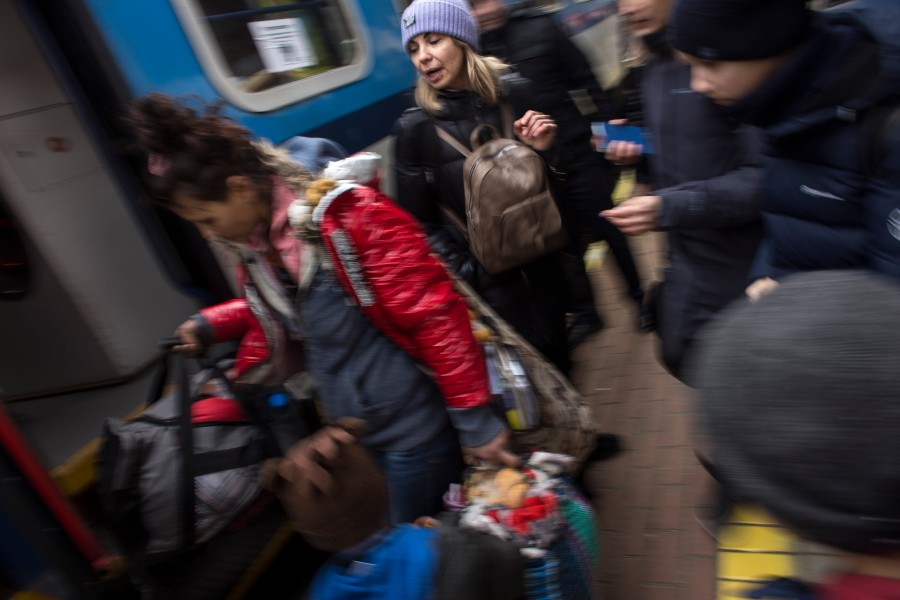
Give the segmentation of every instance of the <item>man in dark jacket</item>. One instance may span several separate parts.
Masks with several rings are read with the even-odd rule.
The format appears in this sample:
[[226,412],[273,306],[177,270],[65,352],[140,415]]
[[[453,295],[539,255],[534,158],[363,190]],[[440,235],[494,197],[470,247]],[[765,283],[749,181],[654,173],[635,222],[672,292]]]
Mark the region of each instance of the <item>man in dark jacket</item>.
[[[600,326],[581,257],[587,245],[587,241],[606,240],[625,279],[629,296],[640,306],[643,297],[642,284],[626,238],[604,218],[598,216],[601,209],[612,207],[611,196],[618,177],[617,169],[592,149],[590,121],[605,121],[615,117],[617,110],[610,97],[599,84],[587,59],[550,16],[533,9],[510,9],[503,0],[469,0],[474,15],[479,22],[482,53],[495,56],[513,65],[521,75],[532,82],[536,93],[535,104],[549,112],[558,125],[557,144],[565,150],[564,166],[565,176],[559,200],[574,241],[571,251],[577,258],[569,263],[577,272],[569,276],[583,285],[578,299],[571,310],[576,316],[569,333],[570,344],[575,344]],[[586,92],[595,106],[593,114],[583,115],[569,93],[578,90]]]
[[[680,377],[682,365],[701,327],[725,306],[743,294],[747,276],[761,236],[760,212],[762,177],[758,162],[758,132],[731,119],[706,98],[690,90],[690,67],[678,59],[664,39],[672,0],[619,0],[619,10],[641,42],[647,57],[643,68],[641,91],[645,123],[656,150],[648,157],[655,190],[649,195],[638,195],[603,213],[626,234],[635,235],[652,230],[667,231],[669,265],[655,301],[662,362],[675,375]],[[617,160],[632,160],[641,153],[637,146],[612,143],[608,155]]]
[[738,119],[764,127],[767,135],[765,210],[766,235],[753,271],[754,283],[746,290],[753,300],[773,289],[781,278],[797,271],[860,268],[900,277],[900,127],[896,126],[900,107],[900,4],[893,0],[864,0],[824,12],[809,11],[802,0],[685,0],[677,3],[673,15],[672,42],[691,59],[693,88],[724,107]]

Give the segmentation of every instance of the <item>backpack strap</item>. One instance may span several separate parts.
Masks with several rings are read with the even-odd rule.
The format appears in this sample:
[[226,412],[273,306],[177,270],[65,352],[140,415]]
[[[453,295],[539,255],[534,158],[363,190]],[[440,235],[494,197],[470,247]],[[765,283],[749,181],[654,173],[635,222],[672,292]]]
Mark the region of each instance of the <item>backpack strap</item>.
[[514,134],[514,120],[511,105],[505,102],[501,102],[500,104],[503,132],[504,137],[511,139],[515,139]]
[[[434,126],[439,138],[445,142],[465,157],[468,158],[472,152],[468,149],[447,131],[435,123]],[[467,227],[455,212],[440,201],[439,207],[448,219],[463,235],[468,244],[469,238]],[[477,133],[479,128],[476,128],[473,132],[473,136]]]
[[462,221],[456,213],[444,204],[440,202],[439,206],[451,223],[458,228],[464,237],[467,243],[470,241],[466,224]]
[[[472,152],[462,144],[448,132],[437,124],[434,125],[437,132],[438,137],[460,153],[465,157],[468,157]],[[479,130],[477,127],[475,131]]]
[[194,446],[191,407],[193,398],[191,393],[187,367],[187,359],[183,353],[170,351],[165,358],[174,369],[176,380],[179,409],[180,413],[178,417],[180,440],[181,444],[179,449],[182,456],[182,472],[178,492],[178,501],[180,505],[180,527],[183,538],[184,547],[190,547],[194,545],[196,536],[195,529],[195,481]]
[[[480,140],[482,132],[486,130],[491,130],[493,139],[501,136],[510,139],[515,139],[513,128],[514,123],[513,118],[512,107],[507,103],[501,103],[500,106],[502,126],[502,132],[498,133],[496,129],[492,125],[480,124],[475,127],[470,135],[470,145],[473,150],[478,148],[481,144]],[[468,157],[472,152],[469,150],[447,131],[435,123],[434,126],[440,139],[444,141],[464,156]]]

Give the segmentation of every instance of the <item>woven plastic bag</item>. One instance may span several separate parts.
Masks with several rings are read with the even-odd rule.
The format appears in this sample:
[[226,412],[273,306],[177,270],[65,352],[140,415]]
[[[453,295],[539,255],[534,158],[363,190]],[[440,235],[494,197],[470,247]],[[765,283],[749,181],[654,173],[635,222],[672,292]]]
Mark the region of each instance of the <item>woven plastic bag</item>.
[[525,579],[525,592],[527,600],[590,600],[594,598],[594,570],[599,559],[599,548],[593,509],[566,475],[574,462],[570,456],[535,451],[521,469],[497,468],[475,469],[469,475],[464,486],[460,525],[510,541],[517,545],[526,560]]

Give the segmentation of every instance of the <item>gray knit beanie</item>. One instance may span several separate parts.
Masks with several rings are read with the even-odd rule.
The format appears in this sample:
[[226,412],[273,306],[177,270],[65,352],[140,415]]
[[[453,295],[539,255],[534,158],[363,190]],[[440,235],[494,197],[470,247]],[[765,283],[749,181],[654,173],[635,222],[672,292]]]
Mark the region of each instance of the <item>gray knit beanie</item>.
[[756,304],[742,303],[727,310],[704,333],[693,368],[702,422],[711,443],[712,459],[726,489],[739,501],[758,503],[773,513],[779,521],[802,536],[849,552],[877,554],[900,552],[900,285],[894,280],[863,271],[824,271],[790,276],[776,290]]
[[466,0],[415,0],[403,13],[401,20],[402,42],[404,50],[411,38],[424,33],[438,33],[448,35],[467,43],[475,50],[479,50],[479,34],[475,19],[472,15]]

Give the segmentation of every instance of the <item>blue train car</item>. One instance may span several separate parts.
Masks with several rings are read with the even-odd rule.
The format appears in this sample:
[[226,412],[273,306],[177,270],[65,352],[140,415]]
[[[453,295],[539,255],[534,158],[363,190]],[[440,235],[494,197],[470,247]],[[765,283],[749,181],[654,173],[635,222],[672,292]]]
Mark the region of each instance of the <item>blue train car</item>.
[[[28,281],[34,290],[2,305],[12,327],[4,337],[18,349],[0,393],[13,400],[133,377],[153,356],[149,329],[129,325],[132,331],[117,331],[102,319],[122,323],[132,314],[151,306],[168,329],[175,314],[185,314],[186,304],[206,303],[232,293],[214,258],[191,231],[151,207],[140,186],[140,166],[123,151],[128,138],[120,119],[124,105],[131,98],[154,91],[224,102],[224,112],[275,144],[296,135],[329,137],[353,152],[368,148],[387,154],[386,142],[393,122],[407,105],[415,73],[401,46],[397,27],[399,7],[390,0],[155,0],[132,4],[118,0],[25,0],[4,4],[2,49],[19,60],[5,62],[0,104],[5,154],[1,215],[4,239],[21,230],[28,265],[17,259],[16,281]],[[44,322],[51,334],[39,340],[31,334],[30,323]],[[48,361],[60,365],[50,377],[39,372]],[[85,341],[77,349],[70,343],[73,334]],[[146,289],[129,297],[134,282]],[[12,277],[13,263],[4,269]]]
[[229,113],[258,134],[277,143],[293,135],[323,135],[337,140],[351,150],[361,150],[386,136],[394,119],[408,102],[403,96],[413,81],[414,72],[400,42],[397,27],[398,8],[392,0],[223,0],[219,1],[183,0],[130,3],[113,0],[84,0],[83,6],[133,96],[157,90],[173,95],[195,94],[207,99],[224,98]]

